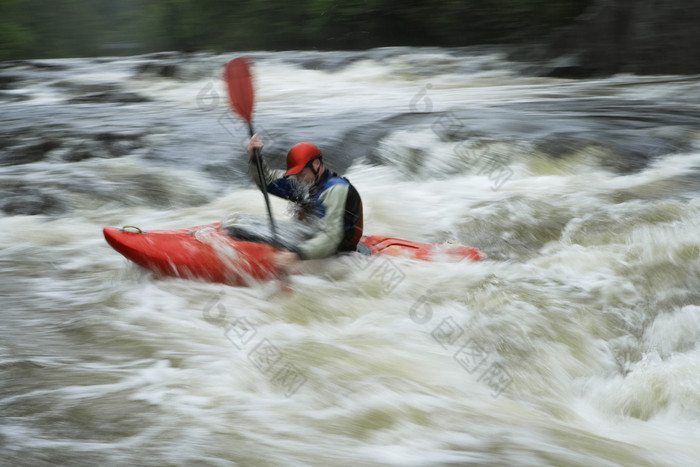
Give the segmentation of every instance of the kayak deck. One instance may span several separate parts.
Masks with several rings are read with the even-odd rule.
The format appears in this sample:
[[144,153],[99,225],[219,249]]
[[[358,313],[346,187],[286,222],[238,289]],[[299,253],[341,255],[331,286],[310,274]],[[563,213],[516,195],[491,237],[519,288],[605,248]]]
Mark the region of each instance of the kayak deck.
[[[132,231],[125,228],[104,227],[103,233],[108,244],[129,260],[161,276],[176,277],[239,286],[281,277],[280,271],[275,268],[272,262],[272,254],[279,250],[269,244],[233,238],[221,229],[218,223],[175,230]],[[482,253],[474,247],[451,244],[428,244],[382,236],[364,236],[361,240],[371,255],[385,255],[405,257],[416,260],[457,262],[464,260],[477,261],[482,259]]]

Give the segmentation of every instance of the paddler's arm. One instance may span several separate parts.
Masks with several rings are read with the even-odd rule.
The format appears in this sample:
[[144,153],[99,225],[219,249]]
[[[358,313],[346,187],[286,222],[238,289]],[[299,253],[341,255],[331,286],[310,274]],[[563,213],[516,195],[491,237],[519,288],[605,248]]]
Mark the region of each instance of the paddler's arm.
[[319,221],[319,232],[311,238],[298,245],[294,250],[301,259],[316,259],[325,258],[335,254],[343,238],[345,208],[349,186],[344,184],[336,184],[322,193],[319,199],[325,208],[325,214]]
[[274,254],[273,262],[278,269],[293,273],[297,261],[304,259],[319,259],[331,256],[336,252],[343,238],[345,204],[347,199],[348,185],[339,185],[333,186],[321,194],[320,199],[325,208],[325,216],[319,220],[320,230],[315,236],[300,244],[291,251],[282,250]]
[[[249,156],[249,160],[248,167],[251,178],[259,188],[261,187],[257,169],[257,165],[255,159],[254,150],[255,148],[259,149],[259,154],[262,154],[263,142],[256,134],[251,139],[247,147],[247,151]],[[265,181],[265,186],[268,187],[274,181],[283,177],[285,172],[284,170],[271,170],[261,157],[261,164]]]

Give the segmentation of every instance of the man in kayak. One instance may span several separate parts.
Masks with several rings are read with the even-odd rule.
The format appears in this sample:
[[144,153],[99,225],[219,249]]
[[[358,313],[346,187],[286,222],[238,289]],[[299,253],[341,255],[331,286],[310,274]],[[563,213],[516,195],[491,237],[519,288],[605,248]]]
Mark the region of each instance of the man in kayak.
[[[278,252],[273,259],[276,266],[283,270],[287,270],[299,260],[325,258],[340,252],[355,251],[363,231],[363,215],[360,195],[348,180],[325,167],[320,149],[311,143],[301,142],[292,147],[287,154],[287,170],[270,170],[263,161],[262,166],[267,192],[296,203],[302,218],[316,223],[317,231],[312,237],[302,242],[291,249]],[[259,188],[261,183],[258,175],[255,158],[255,149],[262,151],[263,143],[255,134],[249,142],[247,149],[249,156],[249,171],[254,182]]]

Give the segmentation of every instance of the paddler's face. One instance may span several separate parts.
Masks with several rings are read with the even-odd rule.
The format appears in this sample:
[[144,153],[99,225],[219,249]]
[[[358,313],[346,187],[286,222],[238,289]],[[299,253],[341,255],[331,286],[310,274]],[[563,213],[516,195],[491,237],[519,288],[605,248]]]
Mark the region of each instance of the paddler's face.
[[[298,183],[304,186],[311,186],[315,181],[315,176],[314,172],[311,167],[307,166],[302,171],[295,175],[296,179]],[[321,164],[319,160],[313,160],[312,163],[315,169],[318,171]]]

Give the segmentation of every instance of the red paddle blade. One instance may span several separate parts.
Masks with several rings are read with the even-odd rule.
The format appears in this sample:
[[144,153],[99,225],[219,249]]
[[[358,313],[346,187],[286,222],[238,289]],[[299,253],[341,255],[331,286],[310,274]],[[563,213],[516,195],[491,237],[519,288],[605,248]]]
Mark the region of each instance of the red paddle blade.
[[239,57],[227,63],[225,70],[224,77],[227,83],[229,98],[234,111],[239,115],[250,125],[251,121],[254,104],[254,92],[248,59],[244,57]]

